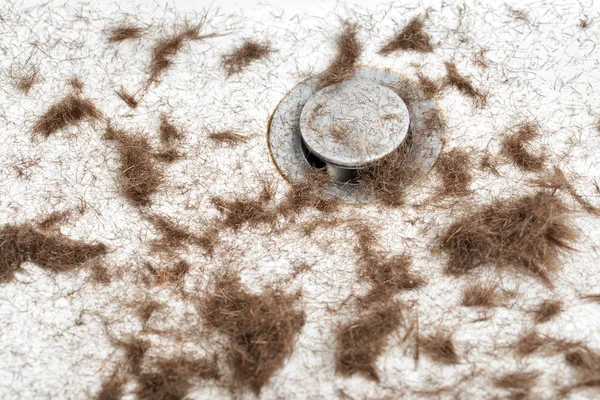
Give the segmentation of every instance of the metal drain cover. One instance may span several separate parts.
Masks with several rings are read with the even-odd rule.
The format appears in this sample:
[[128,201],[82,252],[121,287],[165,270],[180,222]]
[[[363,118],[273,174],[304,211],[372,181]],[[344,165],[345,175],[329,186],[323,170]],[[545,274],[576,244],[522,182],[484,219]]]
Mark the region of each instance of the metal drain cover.
[[[339,182],[349,181],[354,171],[365,168],[393,153],[406,141],[410,141],[411,161],[422,175],[429,171],[442,148],[443,126],[436,103],[432,100],[426,99],[420,87],[415,81],[391,71],[361,66],[352,79],[317,90],[320,82],[319,76],[312,77],[294,87],[280,103],[274,113],[269,124],[268,141],[270,152],[274,162],[284,177],[292,181],[301,181],[314,164],[309,161],[311,157],[316,159],[320,167],[326,167],[329,173]],[[340,185],[332,184],[327,190],[332,193],[351,198],[363,198],[364,194],[354,185]]]

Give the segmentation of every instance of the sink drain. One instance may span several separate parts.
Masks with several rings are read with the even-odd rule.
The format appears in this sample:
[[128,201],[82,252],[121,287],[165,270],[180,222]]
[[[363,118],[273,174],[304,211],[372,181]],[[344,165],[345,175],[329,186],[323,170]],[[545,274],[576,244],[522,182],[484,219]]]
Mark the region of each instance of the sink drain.
[[268,133],[269,148],[273,161],[285,178],[294,182],[302,181],[312,168],[326,169],[335,182],[328,187],[327,191],[344,197],[363,198],[367,195],[360,190],[360,185],[347,185],[356,182],[359,174],[403,148],[410,152],[410,167],[420,175],[426,174],[433,165],[442,147],[443,126],[436,103],[424,95],[422,90],[416,82],[392,71],[361,66],[352,79],[320,89],[318,76],[312,77],[294,87],[279,104],[270,121]]

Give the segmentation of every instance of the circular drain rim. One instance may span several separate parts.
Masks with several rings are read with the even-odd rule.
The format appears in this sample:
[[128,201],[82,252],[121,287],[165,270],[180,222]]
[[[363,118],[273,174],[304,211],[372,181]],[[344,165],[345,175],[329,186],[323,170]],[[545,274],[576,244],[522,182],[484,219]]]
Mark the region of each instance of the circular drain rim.
[[[358,68],[352,79],[368,79],[393,90],[406,104],[410,117],[410,123],[406,140],[410,140],[410,159],[414,161],[413,166],[417,167],[419,177],[423,177],[430,171],[443,147],[444,125],[441,112],[436,102],[426,98],[419,84],[414,80],[392,70],[363,66]],[[268,121],[267,141],[270,158],[280,174],[290,183],[301,182],[314,167],[307,160],[303,151],[299,123],[302,111],[309,98],[319,90],[320,76],[312,76],[293,87],[279,103]],[[360,185],[332,182],[324,191],[329,194],[353,201],[364,201],[372,197],[360,189]],[[425,122],[430,119],[437,121],[436,127],[426,129]],[[425,135],[415,133],[425,131]]]

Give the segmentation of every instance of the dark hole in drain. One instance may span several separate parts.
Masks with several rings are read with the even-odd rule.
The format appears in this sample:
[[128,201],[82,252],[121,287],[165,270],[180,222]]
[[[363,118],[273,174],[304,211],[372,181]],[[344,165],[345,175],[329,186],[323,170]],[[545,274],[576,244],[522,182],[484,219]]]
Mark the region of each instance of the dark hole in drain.
[[301,148],[305,159],[311,167],[321,170],[326,171],[332,175],[338,183],[345,184],[358,184],[358,169],[350,169],[338,167],[333,165],[329,165],[322,159],[310,151],[306,145],[303,139],[301,139]]
[[326,162],[308,150],[308,149],[303,139],[301,139],[301,145],[302,153],[303,153],[306,160],[311,166],[317,169],[325,169],[327,166]]

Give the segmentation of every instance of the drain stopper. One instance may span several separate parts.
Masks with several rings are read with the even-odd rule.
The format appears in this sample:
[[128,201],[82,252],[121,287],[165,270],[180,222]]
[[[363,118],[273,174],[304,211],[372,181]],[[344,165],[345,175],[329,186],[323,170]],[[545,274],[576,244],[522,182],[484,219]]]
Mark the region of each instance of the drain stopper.
[[415,176],[424,176],[432,167],[443,146],[444,125],[436,103],[425,95],[424,91],[416,81],[389,70],[363,66],[358,68],[354,76],[346,81],[321,88],[321,76],[315,75],[294,86],[281,101],[270,119],[267,134],[267,141],[271,157],[279,172],[287,179],[293,182],[302,182],[313,168],[324,168],[336,179],[324,189],[327,193],[352,201],[365,201],[371,198],[370,194],[362,190],[360,185],[338,184],[353,180],[361,169],[369,170],[379,160],[386,158],[400,148],[408,149],[407,160]]
[[299,121],[300,131],[306,149],[324,163],[328,171],[337,181],[344,182],[350,181],[358,169],[366,168],[370,164],[383,158],[397,149],[406,137],[409,125],[409,113],[404,101],[392,90],[371,80],[361,79],[354,79],[326,87],[311,96],[303,107]]

